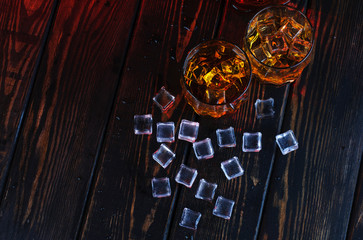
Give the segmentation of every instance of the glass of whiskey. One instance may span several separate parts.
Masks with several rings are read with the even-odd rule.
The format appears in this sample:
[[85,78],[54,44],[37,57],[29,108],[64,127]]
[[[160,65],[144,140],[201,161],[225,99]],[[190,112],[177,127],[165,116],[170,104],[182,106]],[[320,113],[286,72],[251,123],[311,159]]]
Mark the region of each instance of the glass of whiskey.
[[247,99],[252,75],[251,66],[246,54],[241,49],[234,45],[225,41],[219,40],[209,40],[198,45],[189,52],[184,63],[183,70],[183,76],[181,79],[181,84],[186,101],[191,105],[197,114],[202,115],[207,115],[216,118],[220,117],[226,114],[233,113],[237,110],[243,101]]
[[245,49],[250,61],[251,61],[253,74],[262,82],[280,85],[294,81],[300,78],[302,72],[312,59],[312,54],[314,43],[314,34],[312,25],[306,16],[298,10],[288,6],[281,5],[279,6],[271,6],[263,9],[255,15],[248,25],[245,41]]

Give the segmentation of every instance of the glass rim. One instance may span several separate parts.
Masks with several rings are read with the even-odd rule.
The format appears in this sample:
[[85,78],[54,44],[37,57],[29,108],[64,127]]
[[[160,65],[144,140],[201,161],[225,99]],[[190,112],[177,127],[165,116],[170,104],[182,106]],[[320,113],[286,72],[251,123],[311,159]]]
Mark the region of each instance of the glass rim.
[[[272,5],[262,9],[255,14],[249,22],[248,25],[246,29],[246,33],[244,39],[244,43],[246,44],[246,48],[247,50],[256,61],[266,67],[274,69],[291,69],[296,67],[303,63],[310,56],[313,49],[315,45],[315,37],[314,39],[315,34],[315,30],[307,16],[299,10],[293,7],[286,5]],[[297,12],[303,16],[307,21],[311,28],[312,32],[312,38],[311,43],[312,45],[305,57],[294,65],[287,67],[276,67],[268,65],[262,62],[258,59],[256,57],[252,52],[250,48],[247,43],[247,39],[248,31],[253,20],[262,12],[272,8],[278,8],[285,9],[285,8],[296,11]]]
[[[252,67],[249,59],[246,53],[240,48],[236,45],[227,41],[218,39],[211,39],[203,41],[191,49],[188,53],[185,59],[183,66],[183,73],[182,80],[185,90],[186,91],[196,100],[201,103],[210,106],[227,106],[231,104],[236,100],[240,98],[248,91],[252,81],[252,75],[253,77],[252,71]],[[248,67],[250,71],[248,82],[247,86],[246,87],[243,92],[231,101],[221,104],[215,104],[207,103],[199,99],[193,94],[189,91],[185,81],[185,77],[184,77],[186,69],[186,66],[190,58],[192,53],[199,47],[204,44],[208,43],[210,42],[221,42],[225,43],[230,44],[234,47],[244,55],[248,63]]]

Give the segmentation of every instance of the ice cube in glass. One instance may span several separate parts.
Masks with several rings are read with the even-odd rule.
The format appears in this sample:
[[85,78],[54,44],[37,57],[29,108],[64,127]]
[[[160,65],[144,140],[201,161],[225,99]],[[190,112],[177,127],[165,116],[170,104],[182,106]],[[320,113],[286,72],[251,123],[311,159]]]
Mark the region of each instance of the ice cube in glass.
[[215,207],[214,207],[213,211],[213,215],[229,220],[232,214],[233,207],[235,203],[233,200],[228,199],[221,196],[219,196],[216,201]]
[[159,91],[155,97],[154,96],[153,100],[158,107],[164,112],[171,108],[175,101],[175,97],[168,92],[165,88],[164,85]]
[[201,179],[199,183],[198,189],[195,195],[196,198],[209,201],[212,201],[214,197],[215,191],[217,187],[217,184],[213,183],[208,183],[210,182],[205,181],[205,179]]
[[180,125],[178,138],[182,140],[188,141],[194,143],[197,138],[199,126],[199,123],[197,122],[190,121],[183,119]]
[[298,143],[292,130],[290,130],[286,132],[278,135],[276,137],[276,142],[280,149],[283,155],[285,155],[290,152],[298,149]]
[[265,100],[257,99],[254,105],[255,105],[256,115],[257,119],[268,118],[273,116],[275,112],[274,109],[274,99],[272,98],[270,98]]
[[145,115],[134,115],[134,133],[138,135],[144,134],[151,135],[152,133],[152,116],[151,114],[147,114]]
[[175,131],[175,127],[174,122],[163,122],[165,123],[159,122],[161,123],[157,123],[157,135],[156,133],[157,142],[174,142],[175,138],[174,135]]
[[262,138],[262,134],[261,132],[249,133],[245,132],[243,135],[243,141],[242,148],[243,152],[259,152],[262,148],[262,144],[261,142]]
[[182,184],[189,188],[191,188],[196,178],[198,173],[196,169],[190,168],[183,164],[181,164],[180,168],[175,178],[175,181],[180,184]]
[[180,226],[184,227],[189,229],[196,230],[201,217],[202,216],[201,213],[197,212],[187,208],[184,208],[181,219],[179,223]]
[[230,180],[237,177],[242,176],[244,173],[244,171],[239,161],[238,157],[234,157],[221,163],[221,168],[223,171],[227,179]]
[[165,177],[166,178],[153,178],[152,181],[152,194],[154,198],[158,198],[167,197],[171,195],[171,191],[170,182],[169,178]]
[[162,144],[161,144],[159,149],[153,153],[152,158],[157,162],[164,168],[166,168],[176,156],[174,152],[167,147],[166,145]]
[[235,147],[236,145],[236,140],[235,136],[234,129],[233,127],[230,127],[226,129],[217,129],[216,132],[217,138],[217,142],[219,147]]
[[195,142],[194,141],[193,146],[194,152],[198,160],[204,159],[208,159],[213,158],[214,154],[214,151],[212,146],[211,139],[207,138],[201,141]]

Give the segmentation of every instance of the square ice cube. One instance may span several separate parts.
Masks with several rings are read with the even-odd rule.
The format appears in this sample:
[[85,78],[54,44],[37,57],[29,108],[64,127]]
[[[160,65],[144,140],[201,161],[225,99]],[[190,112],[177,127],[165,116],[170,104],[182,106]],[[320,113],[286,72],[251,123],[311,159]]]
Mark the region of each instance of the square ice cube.
[[196,139],[198,134],[199,124],[198,122],[194,122],[183,119],[181,122],[179,132],[178,138],[182,140],[188,141],[193,143]]
[[238,157],[234,157],[221,163],[221,168],[223,171],[227,179],[230,180],[237,177],[242,176],[244,173],[244,171],[239,161]]
[[157,123],[157,135],[156,133],[157,142],[174,142],[175,139],[174,135],[175,131],[175,127],[174,122],[166,122],[164,123]]
[[208,159],[213,158],[214,154],[214,151],[212,146],[211,139],[207,138],[206,139],[193,143],[193,148],[196,156],[198,160],[204,159]]
[[201,179],[199,183],[198,189],[195,195],[196,198],[209,201],[212,201],[214,197],[215,191],[217,187],[217,184],[208,182],[203,179]]
[[158,107],[164,112],[171,108],[175,101],[175,97],[168,92],[165,88],[164,85],[159,91],[155,97],[154,96],[153,100]]
[[283,155],[285,155],[290,152],[298,149],[298,143],[292,130],[290,130],[286,132],[278,135],[276,137],[276,142],[278,145]]
[[147,114],[145,115],[134,115],[134,133],[138,135],[145,134],[149,135],[152,134],[152,116],[151,114]]
[[250,133],[245,132],[243,135],[243,143],[242,148],[243,152],[259,152],[262,148],[261,140],[262,138],[262,132]]
[[217,140],[219,147],[235,147],[236,145],[236,140],[235,136],[234,129],[233,127],[230,127],[226,129],[218,129],[216,130]]
[[226,219],[230,219],[235,202],[229,199],[227,199],[221,196],[219,196],[216,201],[215,207],[214,207],[213,211],[213,215]]
[[196,230],[201,217],[202,216],[201,213],[197,212],[187,208],[184,208],[182,215],[181,220],[179,223],[180,226],[184,227],[189,229]]
[[170,150],[166,145],[162,144],[161,144],[159,149],[153,153],[152,158],[157,162],[164,168],[166,168],[176,156],[175,153]]
[[180,168],[175,178],[175,180],[176,182],[184,185],[189,188],[191,188],[196,178],[198,173],[196,169],[190,168],[186,166],[183,164],[181,164]]
[[257,99],[254,105],[255,105],[256,115],[257,119],[268,118],[273,116],[275,112],[274,109],[274,99],[272,98],[268,98],[270,99],[263,100]]
[[158,198],[167,197],[171,195],[171,191],[170,182],[169,178],[165,177],[167,178],[153,178],[152,181],[152,194],[154,198]]

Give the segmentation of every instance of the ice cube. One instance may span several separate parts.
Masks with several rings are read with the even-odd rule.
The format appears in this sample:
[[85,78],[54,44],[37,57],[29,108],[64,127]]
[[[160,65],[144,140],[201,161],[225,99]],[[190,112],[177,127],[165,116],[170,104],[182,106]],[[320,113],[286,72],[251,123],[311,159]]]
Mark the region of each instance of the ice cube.
[[152,158],[157,162],[164,168],[166,168],[176,156],[175,153],[170,150],[166,145],[162,144],[161,144],[159,149],[153,153]]
[[197,212],[187,208],[184,208],[181,219],[179,223],[180,226],[184,227],[189,229],[196,230],[201,217],[202,216],[201,213]]
[[152,116],[151,114],[148,114],[144,115],[135,115],[134,118],[134,133],[138,135],[145,134],[149,135],[152,134]]
[[154,96],[153,100],[158,107],[164,112],[171,108],[175,101],[175,97],[168,92],[165,88],[164,85],[159,91],[155,97]]
[[169,178],[165,177],[167,178],[153,178],[152,181],[152,194],[154,198],[158,198],[167,197],[171,195],[171,191],[170,182]]
[[227,199],[221,196],[219,196],[216,201],[215,207],[214,207],[213,211],[213,215],[229,220],[232,214],[233,207],[235,203],[233,200]]
[[182,184],[189,188],[191,188],[196,178],[198,173],[196,169],[190,168],[186,166],[183,164],[181,164],[180,168],[175,178],[175,181],[180,184]]
[[274,99],[272,98],[268,98],[270,99],[263,100],[257,99],[254,105],[255,105],[256,115],[257,119],[268,118],[273,116],[275,112],[274,109]]
[[242,148],[243,152],[259,152],[262,148],[261,140],[262,138],[262,132],[250,133],[245,132],[243,135],[243,143]]
[[205,179],[201,179],[199,183],[198,189],[195,195],[196,198],[209,201],[212,201],[214,197],[215,191],[217,187],[217,184],[213,183],[208,183],[210,182],[205,181]]
[[297,62],[299,62],[305,58],[305,57],[309,52],[311,48],[311,44],[310,42],[299,39],[294,39],[289,48],[289,52],[288,55],[289,59],[294,60]]
[[193,148],[196,156],[198,160],[204,159],[208,159],[213,158],[214,154],[214,151],[212,146],[211,139],[207,138],[206,139],[193,143]]
[[293,40],[296,37],[300,34],[301,34],[304,27],[293,19],[294,18],[286,18],[282,27],[280,27],[279,31],[280,31],[285,34],[285,35],[289,41]]
[[199,124],[198,122],[194,122],[183,119],[181,122],[179,132],[178,138],[182,140],[188,141],[193,143],[196,139],[198,134]]
[[227,179],[230,180],[237,177],[242,176],[244,173],[244,171],[239,161],[238,157],[234,157],[221,163],[221,168],[223,171]]
[[257,31],[263,39],[275,33],[276,31],[276,27],[275,20],[272,18],[268,19],[266,19],[262,21],[258,21],[257,24]]
[[268,38],[268,46],[271,53],[273,54],[277,53],[282,54],[286,53],[288,51],[288,47],[285,35],[280,32],[277,32],[277,33],[273,35]]
[[156,133],[157,142],[174,142],[175,138],[174,136],[175,128],[174,122],[167,122],[163,123],[157,123],[157,135]]
[[278,135],[276,137],[276,142],[278,145],[283,155],[285,155],[290,152],[298,149],[298,143],[292,130],[290,130],[286,132]]
[[236,145],[236,140],[235,136],[234,129],[233,127],[230,127],[226,129],[218,129],[216,130],[217,140],[219,147],[235,147]]

